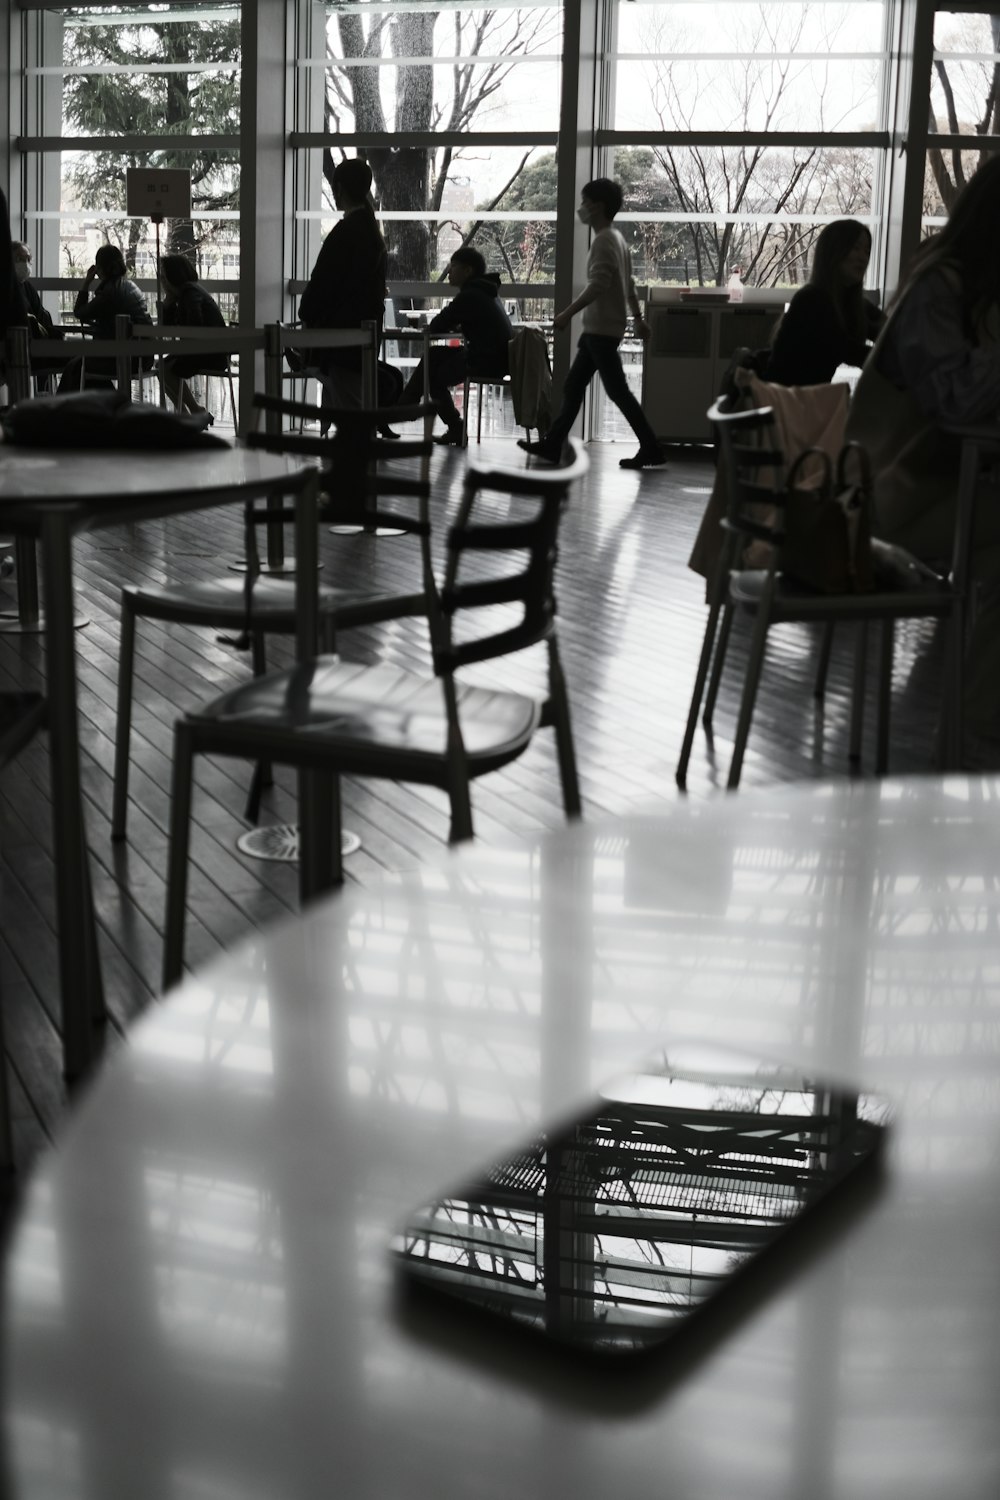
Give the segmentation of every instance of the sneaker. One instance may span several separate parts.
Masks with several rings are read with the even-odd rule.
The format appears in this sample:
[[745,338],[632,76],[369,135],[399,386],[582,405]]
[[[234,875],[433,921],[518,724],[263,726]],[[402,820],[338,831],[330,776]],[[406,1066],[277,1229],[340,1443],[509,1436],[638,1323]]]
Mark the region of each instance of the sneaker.
[[432,441],[437,445],[462,447],[463,438],[462,427],[455,429],[449,428],[446,432],[434,436]]
[[654,449],[641,449],[631,457],[620,459],[619,466],[624,469],[640,469],[664,466],[665,458],[661,449],[658,447]]
[[560,464],[562,455],[562,444],[557,447],[544,440],[532,441],[525,439],[518,439],[518,446],[529,454],[556,465]]

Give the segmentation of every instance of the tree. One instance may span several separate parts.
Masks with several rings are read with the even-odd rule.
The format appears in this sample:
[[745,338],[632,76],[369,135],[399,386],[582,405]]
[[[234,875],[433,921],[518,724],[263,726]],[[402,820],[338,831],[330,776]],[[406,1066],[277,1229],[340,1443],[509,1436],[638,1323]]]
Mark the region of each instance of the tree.
[[[118,72],[68,75],[62,99],[66,123],[87,135],[176,135],[188,150],[84,153],[68,172],[69,180],[82,209],[121,210],[125,207],[125,168],[130,167],[189,167],[192,174],[192,219],[168,222],[166,236],[167,247],[185,254],[232,233],[225,221],[196,233],[198,211],[239,210],[237,155],[215,150],[190,150],[199,135],[239,133],[240,21],[190,21],[183,24],[144,20],[139,25],[67,27],[67,63],[77,66],[127,66],[232,63],[219,71]],[[119,244],[132,265],[146,228],[144,221],[127,220],[127,237],[122,234],[122,221],[108,220],[103,227],[108,238]]]
[[[487,110],[502,110],[501,91],[518,59],[556,41],[558,18],[554,11],[497,9],[436,11],[432,6],[389,14],[380,0],[369,16],[360,11],[339,12],[327,36],[328,65],[325,110],[326,130],[334,134],[343,128],[376,134],[467,132]],[[437,148],[384,146],[364,151],[373,173],[375,197],[386,212],[439,213],[449,173],[463,151],[450,145]],[[386,237],[393,277],[426,281],[437,262],[437,221],[387,221]],[[461,59],[449,68],[447,83],[436,81],[432,61],[439,28],[444,55]],[[335,164],[333,149],[323,150],[323,176],[330,185]],[[387,108],[383,87],[391,67],[394,86],[392,108]],[[422,60],[398,62],[393,68],[391,58]],[[387,63],[380,67],[372,61],[384,57]]]
[[[1000,51],[1000,16],[994,15],[965,15],[957,18],[936,50],[943,53],[951,48],[962,53],[989,53],[979,64],[960,64],[953,82],[945,57],[937,56],[934,63],[934,73],[944,107],[947,134],[969,136],[968,152],[974,155],[974,170],[988,153],[975,145],[976,138],[1000,133],[1000,65],[993,60]],[[925,183],[925,211],[933,214],[949,210],[968,178],[963,149],[952,149],[946,153],[940,147],[929,146],[927,154],[931,177],[938,196],[936,203],[930,191],[931,183]],[[934,110],[933,95],[929,123],[932,131],[942,131]]]
[[[556,228],[555,220],[538,218],[521,221],[485,222],[478,238],[482,248],[491,242],[496,248],[512,282],[551,281],[554,275]],[[668,280],[683,260],[684,227],[667,223],[622,221],[619,225],[631,249],[637,279],[645,281]],[[664,212],[677,206],[665,176],[650,148],[621,148],[615,155],[614,176],[623,186],[626,208],[632,211]],[[547,152],[522,170],[508,189],[489,206],[508,211],[552,210],[556,202],[556,153]]]
[[[797,280],[818,227],[786,222],[794,216],[832,212],[849,216],[871,201],[863,154],[819,145],[779,149],[769,145],[734,144],[707,147],[662,145],[653,149],[680,212],[691,216],[685,235],[694,280],[722,285],[736,263],[757,285]],[[810,88],[809,63],[797,63],[796,53],[807,50],[805,29],[816,24],[808,5],[787,11],[762,3],[736,23],[732,49],[745,57],[721,62],[705,75],[698,64],[684,60],[685,38],[661,18],[648,30],[647,49],[650,54],[667,54],[655,62],[652,106],[663,132],[695,131],[708,102],[720,131],[762,133],[803,128],[802,117],[808,106],[810,130],[836,130],[825,85],[817,96]],[[823,39],[826,50],[832,50],[839,21],[833,18]],[[731,221],[735,215],[748,215],[743,225]]]

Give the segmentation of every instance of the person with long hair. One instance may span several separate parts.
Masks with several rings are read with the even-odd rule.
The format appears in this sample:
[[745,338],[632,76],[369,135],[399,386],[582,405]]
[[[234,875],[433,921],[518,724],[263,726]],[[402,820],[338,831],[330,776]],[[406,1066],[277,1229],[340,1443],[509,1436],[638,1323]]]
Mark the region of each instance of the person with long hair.
[[[187,256],[171,252],[160,259],[160,278],[164,293],[163,325],[190,328],[227,328],[225,318],[216,301],[200,283],[195,266]],[[190,378],[195,374],[226,373],[230,357],[225,353],[171,355],[164,359],[162,381],[165,392],[173,404],[186,412],[203,415],[208,410],[196,400],[190,385]],[[209,412],[209,422],[215,420]]]
[[[91,326],[97,339],[115,339],[115,319],[120,313],[130,317],[130,327],[136,324],[152,325],[145,297],[139,287],[128,277],[126,264],[121,251],[115,245],[105,244],[98,248],[94,263],[88,270],[82,287],[75,300],[74,315],[86,326]],[[83,379],[83,359],[78,357],[67,364],[58,387],[59,393],[79,389]],[[87,375],[96,374],[109,382],[115,375],[116,363],[113,357],[97,357],[87,361]],[[142,368],[149,368],[152,358],[148,356],[141,361]],[[90,291],[96,280],[96,289]]]
[[[945,429],[964,423],[996,423],[1000,412],[1000,155],[981,164],[954,201],[945,226],[918,249],[890,307],[887,321],[863,370],[848,413],[847,437],[864,445],[871,459],[876,532],[930,562],[948,562],[952,552],[961,444]],[[973,743],[967,762],[1000,766],[1000,489],[981,492],[976,514],[973,567],[981,583],[978,608],[968,646],[963,720]]]
[[878,309],[863,296],[863,285],[873,242],[868,228],[852,218],[827,223],[816,238],[809,281],[793,296],[776,329],[763,377],[769,382],[788,386],[828,384],[841,364],[860,366],[865,362],[869,341],[875,338],[881,318]]

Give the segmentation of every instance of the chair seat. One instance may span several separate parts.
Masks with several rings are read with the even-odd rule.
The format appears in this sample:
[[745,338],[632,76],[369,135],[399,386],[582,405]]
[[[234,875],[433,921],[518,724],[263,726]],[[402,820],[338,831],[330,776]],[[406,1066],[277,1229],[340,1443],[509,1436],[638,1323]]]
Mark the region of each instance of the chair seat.
[[[947,580],[934,581],[918,575],[891,589],[846,595],[832,595],[821,593],[784,574],[776,574],[772,614],[773,621],[855,617],[859,619],[896,618],[950,613],[953,606],[953,593]],[[734,604],[751,612],[760,607],[768,577],[766,569],[743,569],[730,572],[730,596]]]
[[[327,654],[297,667],[251,680],[188,714],[189,723],[206,728],[215,745],[220,746],[220,734],[232,733],[233,747],[239,747],[245,726],[253,722],[254,754],[279,754],[291,741],[301,757],[320,764],[325,753],[335,756],[339,771],[361,774],[389,770],[398,779],[440,779],[447,759],[448,723],[443,682],[383,664],[365,667]],[[475,776],[503,765],[521,753],[542,720],[542,704],[522,695],[455,684],[469,773]]]
[[[195,624],[244,626],[248,621],[245,577],[234,575],[199,581],[140,586],[126,585],[122,591],[144,615]],[[376,623],[383,619],[426,612],[426,600],[423,592],[403,595],[319,585],[318,592],[320,614],[334,614],[340,625]],[[295,632],[295,579],[262,574],[254,581],[249,621],[276,631]]]

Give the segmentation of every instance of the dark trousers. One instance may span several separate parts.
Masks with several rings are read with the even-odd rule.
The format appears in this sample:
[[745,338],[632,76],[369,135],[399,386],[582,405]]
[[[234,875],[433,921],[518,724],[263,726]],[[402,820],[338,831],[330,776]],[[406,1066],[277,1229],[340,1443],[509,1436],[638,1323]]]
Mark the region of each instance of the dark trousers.
[[[431,346],[429,353],[428,382],[430,399],[448,428],[453,431],[461,430],[462,421],[451,397],[450,388],[464,383],[466,372],[465,348],[446,345]],[[421,360],[408,381],[399,399],[400,404],[415,404],[423,400],[423,360]]]
[[660,444],[637,399],[629,389],[619,353],[619,340],[614,337],[584,333],[580,336],[577,351],[564,385],[562,407],[544,439],[545,443],[562,444],[567,437],[582,407],[586,391],[595,374],[599,375],[607,395],[622,412],[643,449],[658,449]]

